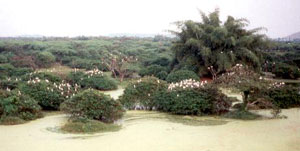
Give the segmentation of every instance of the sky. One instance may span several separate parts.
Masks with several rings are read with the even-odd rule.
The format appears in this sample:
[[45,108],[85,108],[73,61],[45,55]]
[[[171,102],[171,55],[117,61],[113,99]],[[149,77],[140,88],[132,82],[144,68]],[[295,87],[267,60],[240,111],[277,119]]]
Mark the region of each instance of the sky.
[[219,8],[221,20],[225,20],[228,15],[238,18],[247,18],[250,22],[249,29],[259,27],[264,27],[268,29],[265,33],[271,38],[284,37],[296,32],[300,32],[300,0],[0,0],[0,37],[30,35],[57,36],[67,36],[71,37],[84,35],[85,36],[97,36],[121,33],[140,34],[169,34],[165,31],[175,29],[173,22],[177,21],[188,20],[201,21],[198,9],[206,13],[213,12],[215,8]]

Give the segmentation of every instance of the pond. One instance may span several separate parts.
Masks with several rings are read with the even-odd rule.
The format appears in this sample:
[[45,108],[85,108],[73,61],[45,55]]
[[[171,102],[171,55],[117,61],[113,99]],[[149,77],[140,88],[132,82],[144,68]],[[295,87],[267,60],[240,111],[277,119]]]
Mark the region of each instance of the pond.
[[[208,151],[252,151],[256,150],[271,151],[280,151],[284,150],[291,151],[300,151],[300,109],[289,109],[283,110],[282,114],[287,116],[287,119],[278,119],[249,121],[229,120],[216,117],[193,117],[185,116],[183,117],[167,115],[163,113],[144,111],[131,111],[127,112],[122,123],[122,129],[116,132],[89,134],[65,134],[49,130],[63,124],[67,120],[67,116],[63,114],[50,114],[43,118],[25,124],[12,126],[0,126],[0,150],[7,151],[54,151],[80,151],[84,150],[91,151],[154,151],[197,151],[201,150]],[[270,112],[264,111],[258,111],[263,114],[267,114]]]

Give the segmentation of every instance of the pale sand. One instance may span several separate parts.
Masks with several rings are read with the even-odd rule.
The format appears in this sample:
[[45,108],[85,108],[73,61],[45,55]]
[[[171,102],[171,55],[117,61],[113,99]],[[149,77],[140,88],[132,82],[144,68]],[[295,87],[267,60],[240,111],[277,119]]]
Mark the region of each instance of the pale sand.
[[[229,120],[227,124],[212,126],[191,126],[173,122],[164,119],[163,113],[161,118],[147,118],[147,114],[152,115],[154,113],[160,117],[160,113],[143,111],[130,111],[126,113],[126,119],[123,123],[123,127],[120,131],[114,132],[84,135],[70,134],[65,134],[49,130],[61,125],[67,120],[66,115],[60,114],[49,115],[44,118],[33,121],[25,124],[12,126],[0,126],[0,151],[300,151],[300,109],[283,110],[282,114],[288,116],[288,119],[261,120],[251,121],[245,121]],[[213,117],[198,117],[202,119],[222,120]],[[129,120],[131,116],[135,116],[134,120]],[[264,115],[266,111],[261,111]]]

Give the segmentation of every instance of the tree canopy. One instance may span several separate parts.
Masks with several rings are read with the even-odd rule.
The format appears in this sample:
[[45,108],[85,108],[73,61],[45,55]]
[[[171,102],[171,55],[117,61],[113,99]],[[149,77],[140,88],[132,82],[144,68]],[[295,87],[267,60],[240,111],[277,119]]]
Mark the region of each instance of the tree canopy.
[[233,66],[238,63],[246,64],[256,70],[260,70],[262,59],[260,51],[267,46],[268,39],[265,35],[257,33],[264,28],[257,28],[250,30],[245,29],[249,23],[247,19],[236,19],[232,16],[228,16],[226,21],[222,23],[219,16],[219,11],[217,8],[215,11],[207,15],[200,11],[202,21],[200,22],[190,20],[178,22],[175,23],[180,31],[170,31],[178,37],[178,40],[173,45],[173,49],[175,52],[175,59],[173,63],[173,68],[183,68],[196,71],[201,76],[210,75],[214,77],[218,74],[222,73]]

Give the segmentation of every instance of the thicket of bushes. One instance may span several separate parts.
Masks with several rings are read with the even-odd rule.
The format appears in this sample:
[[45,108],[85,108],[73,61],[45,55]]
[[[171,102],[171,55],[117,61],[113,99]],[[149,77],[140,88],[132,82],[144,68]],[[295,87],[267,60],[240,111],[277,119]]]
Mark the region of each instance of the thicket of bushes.
[[121,118],[123,114],[124,111],[121,104],[117,101],[113,99],[109,96],[103,94],[98,91],[90,89],[81,92],[75,95],[75,96],[68,100],[64,102],[61,106],[61,110],[67,113],[71,114],[71,118],[75,120],[96,120],[108,123],[110,123]]
[[300,71],[299,71],[300,69],[296,66],[289,65],[284,63],[278,63],[278,65],[277,63],[273,72],[274,73],[276,77],[287,79],[298,79],[300,76]]
[[73,85],[77,84],[81,86],[83,88],[92,88],[100,90],[112,90],[117,89],[117,82],[113,79],[107,76],[102,74],[98,74],[90,75],[83,72],[77,71],[79,72],[73,72],[69,73],[67,77],[69,82],[73,84]]
[[47,82],[46,80],[34,79],[29,83],[27,82],[21,85],[20,86],[20,90],[24,93],[30,96],[38,102],[41,107],[45,110],[58,110],[61,103],[68,99],[69,98],[75,93],[72,87],[67,84],[61,83],[53,84],[55,83]]
[[[220,114],[224,113],[228,111],[231,104],[232,100],[220,92],[217,88],[209,86],[200,86],[200,82],[194,81],[195,87],[190,87],[190,88],[183,86],[174,90],[170,90],[170,86],[167,85],[166,82],[154,77],[145,77],[141,79],[128,85],[125,90],[123,95],[119,99],[122,104],[128,109],[135,109],[133,108],[153,110],[153,109],[165,112],[168,112],[176,114],[189,115],[214,114]],[[180,83],[177,83],[176,86],[180,86]]]
[[284,108],[299,107],[300,105],[300,90],[298,87],[288,86],[284,86],[282,87],[269,89],[267,90],[266,91],[267,96],[271,99],[271,102],[275,105],[280,108]]
[[228,112],[232,102],[232,100],[220,92],[217,88],[209,86],[198,88],[179,88],[176,90],[168,91],[168,90],[157,92],[154,98],[157,109],[161,111],[168,112],[176,114],[188,115],[192,115],[215,114],[220,114]]
[[41,111],[41,107],[39,106],[37,101],[27,95],[26,95],[18,90],[11,91],[9,92],[5,90],[0,90],[0,123],[3,124],[20,124],[19,122],[31,120],[38,118],[42,116]]
[[155,77],[149,77],[145,77],[140,79],[129,84],[124,91],[124,94],[119,98],[120,102],[124,105],[125,108],[129,109],[140,108],[152,110],[155,106],[153,98],[155,94],[156,93],[163,90],[167,89],[167,85],[166,82],[159,79]]
[[172,72],[167,76],[166,81],[170,83],[173,82],[177,82],[187,79],[192,79],[200,81],[199,80],[199,76],[195,73],[193,71],[187,70],[178,70],[173,72]]
[[141,76],[154,76],[163,80],[168,76],[166,76],[167,72],[167,68],[159,65],[154,64],[142,69],[141,70],[139,73]]

